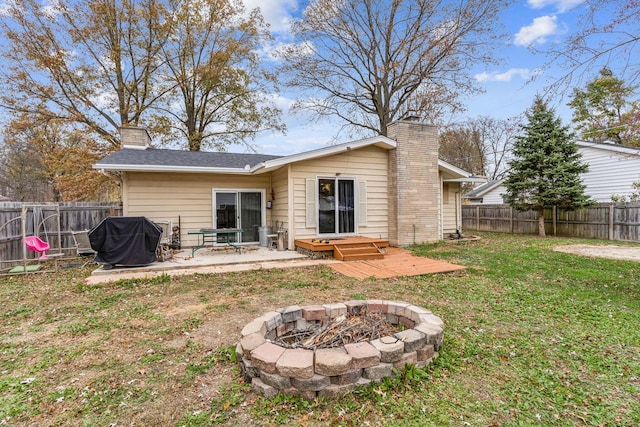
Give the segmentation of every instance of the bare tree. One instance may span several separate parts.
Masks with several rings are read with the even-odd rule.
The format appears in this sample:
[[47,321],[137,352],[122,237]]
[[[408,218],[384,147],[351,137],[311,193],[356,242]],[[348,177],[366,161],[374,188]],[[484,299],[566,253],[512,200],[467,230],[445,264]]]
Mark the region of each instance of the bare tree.
[[440,157],[447,162],[478,175],[486,176],[490,180],[495,180],[503,177],[508,167],[507,163],[516,137],[520,131],[520,118],[498,119],[487,116],[480,116],[461,123],[448,126],[440,135]]
[[637,60],[640,49],[640,1],[601,0],[586,0],[582,6],[584,12],[578,17],[579,27],[561,43],[555,44],[546,50],[532,48],[535,52],[547,54],[548,58],[546,66],[559,65],[566,70],[565,74],[558,76],[549,89],[563,93],[565,89],[583,85],[585,81],[598,73],[604,66],[610,66],[630,84],[638,82],[640,78],[640,64]]
[[508,5],[509,0],[465,0],[456,2],[424,0],[313,0],[306,8],[301,18],[292,25],[295,41],[279,51],[284,63],[281,70],[289,87],[303,91],[307,97],[298,101],[295,108],[309,111],[316,117],[335,116],[341,119],[346,126],[364,133],[386,135],[389,122],[410,115],[417,115],[434,122],[444,111],[456,111],[462,109],[459,97],[478,90],[469,74],[473,65],[493,63],[492,48],[500,36],[496,33],[499,12]]

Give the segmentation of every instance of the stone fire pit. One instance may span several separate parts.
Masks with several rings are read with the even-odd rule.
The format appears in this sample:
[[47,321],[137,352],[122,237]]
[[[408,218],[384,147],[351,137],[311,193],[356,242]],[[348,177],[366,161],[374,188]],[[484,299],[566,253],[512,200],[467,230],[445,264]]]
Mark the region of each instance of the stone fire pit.
[[[244,327],[241,333],[241,339],[236,348],[236,354],[245,380],[250,383],[254,391],[270,398],[280,393],[299,395],[309,399],[319,396],[329,397],[342,395],[360,386],[394,375],[394,369],[400,370],[407,364],[414,364],[421,369],[437,356],[443,341],[443,321],[429,310],[404,302],[380,300],[357,300],[331,304],[284,307],[258,317]],[[350,343],[336,348],[319,348],[314,350],[302,348],[288,348],[273,341],[295,330],[304,330],[321,327],[342,316],[357,315],[363,310],[372,313],[382,313],[389,323],[400,326],[405,329],[390,336],[383,336],[369,342]]]

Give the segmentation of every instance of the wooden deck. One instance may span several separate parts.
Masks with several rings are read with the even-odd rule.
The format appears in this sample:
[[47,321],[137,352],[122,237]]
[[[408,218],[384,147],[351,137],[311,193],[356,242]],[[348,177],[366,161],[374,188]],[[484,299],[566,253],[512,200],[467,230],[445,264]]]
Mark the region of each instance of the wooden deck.
[[388,278],[400,276],[413,276],[456,271],[466,269],[466,267],[428,258],[413,256],[409,251],[397,248],[387,247],[384,259],[376,260],[358,261],[354,261],[335,263],[330,265],[334,270],[347,276],[362,280],[369,277],[382,278]]
[[374,243],[379,247],[389,247],[388,241],[384,239],[379,239],[357,236],[348,237],[332,239],[330,238],[324,239],[320,242],[313,242],[317,239],[295,239],[295,245],[314,252],[323,252],[334,251],[336,246],[346,246],[355,244],[370,243]]

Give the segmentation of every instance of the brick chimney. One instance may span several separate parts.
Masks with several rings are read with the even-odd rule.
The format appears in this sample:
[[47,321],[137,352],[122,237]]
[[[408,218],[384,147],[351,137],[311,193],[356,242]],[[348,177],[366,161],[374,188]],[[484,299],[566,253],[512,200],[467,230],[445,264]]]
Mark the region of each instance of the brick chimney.
[[441,211],[440,207],[441,189],[438,164],[438,136],[436,127],[418,122],[413,118],[392,122],[388,127],[388,137],[397,141],[397,148],[391,151],[389,158],[389,177],[388,181],[389,207],[389,243],[393,246],[401,247],[419,243],[436,241],[442,239],[441,226]]
[[129,127],[120,127],[119,132],[120,130],[121,144],[122,148],[136,149],[140,149],[144,150],[150,147],[150,136],[146,128],[127,126]]

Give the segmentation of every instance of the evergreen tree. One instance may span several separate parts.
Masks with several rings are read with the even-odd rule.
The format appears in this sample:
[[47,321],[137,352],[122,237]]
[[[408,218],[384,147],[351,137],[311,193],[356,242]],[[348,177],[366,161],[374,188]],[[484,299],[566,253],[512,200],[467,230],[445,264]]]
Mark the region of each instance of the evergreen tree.
[[561,121],[539,96],[535,98],[532,108],[527,114],[528,123],[521,126],[523,134],[517,137],[514,146],[514,159],[510,163],[510,172],[504,183],[506,190],[505,199],[510,206],[520,211],[534,209],[538,212],[539,235],[545,237],[544,218],[544,207],[555,206],[566,209],[580,209],[593,203],[584,193],[585,186],[581,180],[580,175],[588,170],[588,165],[581,162],[581,155],[578,151],[573,136]]

